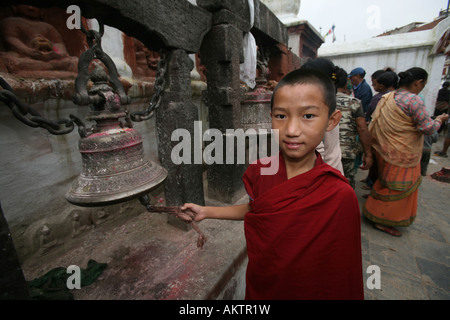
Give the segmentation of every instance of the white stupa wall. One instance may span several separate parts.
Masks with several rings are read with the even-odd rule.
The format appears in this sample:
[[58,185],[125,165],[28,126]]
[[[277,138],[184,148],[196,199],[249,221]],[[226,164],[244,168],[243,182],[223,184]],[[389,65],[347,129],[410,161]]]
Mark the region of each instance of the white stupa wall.
[[432,30],[413,32],[373,38],[349,43],[336,43],[323,45],[318,52],[319,57],[325,57],[330,59],[337,65],[349,72],[356,67],[363,67],[366,71],[366,80],[371,86],[371,76],[375,71],[389,67],[393,69],[397,73],[408,69],[412,67],[420,67],[426,70],[429,75],[428,83],[421,93],[424,97],[428,113],[434,113],[435,103],[438,91],[441,87],[443,69],[446,58],[444,54],[434,54],[433,48],[442,35],[450,26],[450,18],[447,18]]

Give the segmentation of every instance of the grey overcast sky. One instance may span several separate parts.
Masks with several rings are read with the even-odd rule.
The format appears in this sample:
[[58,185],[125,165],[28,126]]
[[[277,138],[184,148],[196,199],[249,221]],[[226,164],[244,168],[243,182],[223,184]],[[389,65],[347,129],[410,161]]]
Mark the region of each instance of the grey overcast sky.
[[[448,0],[302,0],[298,17],[302,19],[307,20],[323,35],[335,24],[335,30],[336,42],[350,42],[370,38],[389,30],[406,25],[413,22],[431,22],[437,17],[441,9],[447,9]],[[331,43],[332,37],[327,35],[326,44]]]

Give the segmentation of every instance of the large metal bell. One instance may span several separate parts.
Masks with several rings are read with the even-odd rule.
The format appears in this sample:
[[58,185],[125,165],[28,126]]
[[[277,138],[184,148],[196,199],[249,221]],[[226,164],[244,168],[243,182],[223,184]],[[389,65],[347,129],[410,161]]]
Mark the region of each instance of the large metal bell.
[[[107,83],[107,76],[100,70],[90,79],[95,83],[89,93],[91,103],[91,111],[87,119],[97,123],[89,130],[79,130],[81,137],[78,147],[82,157],[82,170],[77,180],[73,183],[72,188],[66,195],[66,199],[71,203],[80,206],[103,206],[141,197],[160,184],[167,177],[167,171],[160,166],[144,158],[142,138],[139,132],[133,128],[127,114],[121,110],[120,98]],[[119,121],[125,117],[126,122]]]
[[73,204],[81,206],[102,206],[124,201],[144,195],[164,181],[167,175],[166,170],[151,161],[144,159],[142,139],[140,134],[132,128],[124,129],[110,129],[91,135],[79,141],[79,147],[82,158],[82,171],[77,180],[73,183],[72,188],[66,195],[66,199]]

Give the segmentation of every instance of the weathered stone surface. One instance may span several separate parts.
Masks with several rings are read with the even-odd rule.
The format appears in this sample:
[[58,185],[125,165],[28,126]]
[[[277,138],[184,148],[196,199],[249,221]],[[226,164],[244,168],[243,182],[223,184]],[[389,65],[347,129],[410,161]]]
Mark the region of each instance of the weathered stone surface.
[[[209,110],[209,116],[210,128],[218,129],[224,134],[227,129],[234,129],[241,128],[240,87],[240,71],[239,64],[241,60],[241,55],[242,31],[232,25],[226,24],[213,26],[211,30],[205,37],[201,50],[202,61],[206,66],[208,85],[206,96],[207,103]],[[243,194],[238,190],[242,190],[242,183],[241,179],[245,167],[237,164],[213,164],[208,166],[208,186],[209,194],[212,198],[227,202],[231,202]]]
[[[47,7],[54,6],[66,8],[70,5],[78,5],[82,10],[82,14],[87,18],[96,18],[102,20],[104,24],[115,27],[125,33],[142,41],[148,48],[157,50],[165,46],[183,49],[189,52],[197,52],[204,36],[211,27],[211,13],[186,1],[174,0],[148,0],[144,1],[136,0],[57,0],[26,0],[19,3],[34,5],[38,7]],[[20,1],[7,0],[2,2],[2,5],[14,5]]]
[[211,12],[216,12],[225,9],[230,11],[238,15],[246,21],[250,21],[250,12],[248,2],[248,0],[197,0],[197,5]]
[[303,62],[307,58],[300,58],[291,51],[287,46],[282,44],[278,44],[275,48],[277,49],[272,49],[272,54],[269,61],[269,70],[270,72],[268,78],[270,80],[274,80],[278,82],[288,73],[293,70],[300,68]]
[[[248,0],[232,1],[198,0],[197,4],[213,13],[213,26],[204,39],[201,49],[202,62],[206,67],[208,86],[206,97],[209,112],[210,128],[219,129],[223,134],[228,129],[243,128],[240,86],[240,65],[243,61],[242,40],[242,31],[247,32],[245,21],[250,21],[250,16]],[[211,198],[231,203],[244,194],[242,182],[242,175],[246,168],[245,164],[216,164],[208,165],[208,193]],[[271,11],[263,4],[255,0],[255,11],[254,24],[251,31],[255,36],[258,46],[270,46],[278,42],[287,43],[287,30]]]
[[[432,287],[436,287],[444,291],[450,289],[450,267],[442,263],[431,260],[421,258],[417,256],[416,260],[422,275],[422,278],[425,284]],[[449,295],[447,292],[447,298]]]
[[241,30],[245,32],[249,32],[251,28],[251,25],[249,20],[245,20],[241,17],[230,11],[225,9],[223,9],[213,14],[212,24],[214,25],[223,24],[229,24],[233,25]]
[[[162,100],[161,105],[156,113],[156,118],[158,137],[158,146],[159,156],[162,166],[168,170],[168,176],[165,182],[166,201],[168,205],[181,205],[186,202],[192,202],[200,204],[204,203],[202,172],[201,164],[181,164],[174,164],[171,157],[172,149],[180,142],[171,140],[172,134],[176,129],[180,128],[188,130],[192,140],[194,137],[194,122],[199,119],[198,110],[196,106],[192,103],[192,92],[190,82],[190,72],[193,67],[193,63],[186,52],[182,50],[173,50],[167,56],[166,87],[161,98]],[[190,147],[194,147],[193,141]],[[191,154],[193,156],[193,148]]]
[[66,268],[70,265],[76,265],[83,269],[89,259],[103,263],[107,263],[107,267],[92,285],[71,291],[76,300],[187,300],[216,299],[222,297],[226,299],[243,299],[245,286],[246,251],[243,221],[207,220],[198,223],[208,240],[202,250],[198,249],[196,245],[197,233],[193,230],[186,232],[166,223],[166,214],[144,212],[140,214],[122,221],[109,221],[84,233],[63,246],[57,248],[38,260],[24,262],[23,272],[27,281],[40,277],[53,268],[58,267]]
[[[288,45],[288,35],[286,27],[283,24],[267,6],[258,0],[254,0],[254,22],[252,32],[259,41],[260,42],[278,42]],[[242,20],[250,22],[250,14],[248,0],[197,0],[197,5],[203,8],[218,15],[220,10],[227,10],[239,16]],[[241,26],[237,23],[233,23],[233,19],[229,19],[228,23],[235,25],[237,27]]]
[[2,17],[0,24],[0,32],[2,44],[2,48],[1,59],[4,66],[1,70],[23,77],[32,78],[69,79],[74,79],[77,74],[78,57],[70,55],[68,51],[61,33],[51,24],[39,18],[44,15],[44,11],[37,7],[22,5],[18,5],[13,7],[11,16]]
[[277,43],[288,44],[288,35],[286,27],[282,23],[275,15],[272,11],[271,11],[262,3],[258,0],[255,0],[255,18],[254,25],[252,29],[252,33],[254,33],[256,39],[261,43],[266,43],[270,42]]
[[219,25],[213,27],[206,36],[201,49],[202,63],[206,65],[208,83],[207,96],[207,102],[210,112],[210,127],[223,131],[228,128],[236,128],[240,127],[240,95],[239,64],[241,56],[240,43],[242,43],[242,31],[231,25]]

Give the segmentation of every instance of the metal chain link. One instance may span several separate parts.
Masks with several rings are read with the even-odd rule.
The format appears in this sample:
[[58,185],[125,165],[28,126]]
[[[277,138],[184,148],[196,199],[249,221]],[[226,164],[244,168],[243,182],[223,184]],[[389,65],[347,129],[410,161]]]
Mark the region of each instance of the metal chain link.
[[50,133],[56,135],[63,135],[72,132],[74,128],[74,121],[81,123],[83,122],[75,116],[71,115],[71,119],[64,119],[50,120],[45,118],[37,111],[27,104],[26,104],[19,99],[4,79],[0,77],[0,85],[5,89],[0,91],[0,101],[4,102],[11,110],[14,116],[23,123],[31,127],[40,127],[45,129]]
[[165,87],[165,75],[167,67],[166,62],[166,55],[165,50],[160,50],[160,60],[158,61],[156,78],[154,84],[154,93],[150,101],[148,108],[144,111],[140,111],[132,112],[130,115],[131,121],[138,122],[150,119],[154,114],[155,110],[158,109],[161,103],[161,96],[163,91]]
[[101,41],[102,37],[104,34],[104,25],[101,21],[97,19],[97,21],[99,25],[99,31],[93,30],[86,30],[83,24],[81,24],[81,31],[85,34],[88,45],[91,50],[93,50],[97,58],[101,59],[104,53],[104,52],[101,46]]
[[[4,79],[0,77],[0,86],[4,89],[0,91],[0,101],[4,102],[11,110],[14,116],[23,123],[34,128],[40,127],[45,129],[50,133],[56,135],[63,135],[72,132],[74,129],[76,123],[79,128],[78,130],[81,136],[86,135],[86,129],[82,120],[74,115],[70,114],[70,119],[64,119],[50,120],[45,118],[37,111],[27,104],[23,102],[17,97],[12,88]],[[100,43],[104,30],[103,24],[99,23],[100,27],[100,31],[99,32],[92,30],[87,31],[82,24],[81,29],[86,36],[87,40],[90,47],[97,49],[95,53],[101,56],[102,52]]]
[[[62,135],[72,132],[76,123],[79,127],[79,133],[85,135],[86,130],[84,124],[81,119],[71,114],[69,119],[64,119],[50,120],[42,117],[40,113],[20,100],[6,81],[0,77],[0,86],[5,89],[0,91],[0,101],[4,102],[9,107],[16,118],[25,124],[31,127],[40,127],[45,129],[50,133],[56,135]],[[164,49],[160,49],[160,59],[157,66],[157,74],[154,85],[154,93],[151,99],[147,110],[143,111],[132,112],[130,115],[131,121],[138,122],[150,119],[154,114],[155,110],[160,107],[162,93],[165,87],[166,59],[166,53]],[[82,24],[81,29],[86,36],[90,49],[94,51],[96,57],[101,59],[103,55],[103,51],[101,47],[101,39],[104,32],[104,25],[99,21],[100,31],[90,30],[86,30]]]

